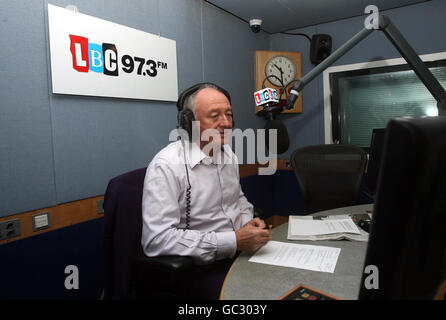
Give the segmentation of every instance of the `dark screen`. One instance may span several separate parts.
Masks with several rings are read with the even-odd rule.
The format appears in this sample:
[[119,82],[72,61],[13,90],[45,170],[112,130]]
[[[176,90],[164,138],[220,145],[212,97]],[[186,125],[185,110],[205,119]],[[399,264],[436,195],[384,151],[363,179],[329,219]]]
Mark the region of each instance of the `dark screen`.
[[378,271],[379,284],[378,288],[367,288],[366,279],[371,276],[370,272],[363,274],[359,297],[361,299],[432,299],[446,275],[446,244],[445,239],[446,217],[446,116],[414,119],[400,118],[390,120],[386,128],[383,157],[378,182],[377,193],[372,218],[372,222],[364,268],[374,265]]
[[372,134],[370,148],[370,155],[368,164],[367,168],[366,185],[365,185],[367,192],[374,196],[376,195],[376,191],[379,172],[383,149],[384,140],[385,132],[385,128],[376,128],[372,130]]

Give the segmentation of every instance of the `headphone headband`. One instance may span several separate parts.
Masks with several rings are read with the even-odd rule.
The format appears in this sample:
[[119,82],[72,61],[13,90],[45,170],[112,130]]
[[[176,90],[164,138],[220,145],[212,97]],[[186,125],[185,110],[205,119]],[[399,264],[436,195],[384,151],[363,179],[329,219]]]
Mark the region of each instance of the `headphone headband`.
[[231,98],[229,92],[223,88],[213,83],[207,82],[202,82],[204,83],[199,83],[188,88],[183,91],[179,96],[177,102],[177,107],[178,111],[182,111],[183,109],[185,100],[190,96],[199,90],[208,87],[206,86],[211,86],[215,88],[218,91],[222,93],[226,96],[230,103],[231,103]]

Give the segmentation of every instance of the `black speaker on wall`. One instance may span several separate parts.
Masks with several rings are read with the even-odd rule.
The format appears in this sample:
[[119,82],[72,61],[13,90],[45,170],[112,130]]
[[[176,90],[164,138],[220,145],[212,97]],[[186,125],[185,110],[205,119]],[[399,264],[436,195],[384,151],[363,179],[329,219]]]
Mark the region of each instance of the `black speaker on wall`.
[[330,35],[324,34],[316,34],[312,36],[310,50],[310,59],[311,63],[316,65],[323,61],[325,59],[331,54],[332,44],[332,40]]

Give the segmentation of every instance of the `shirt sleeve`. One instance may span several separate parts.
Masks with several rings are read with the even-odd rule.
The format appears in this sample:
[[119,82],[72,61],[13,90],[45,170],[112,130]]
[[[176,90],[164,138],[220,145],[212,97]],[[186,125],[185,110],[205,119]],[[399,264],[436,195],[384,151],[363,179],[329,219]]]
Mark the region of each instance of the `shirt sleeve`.
[[206,264],[221,259],[233,257],[236,251],[236,241],[235,232],[206,232],[195,230],[187,230],[181,227],[181,212],[179,204],[180,195],[185,191],[181,189],[180,181],[170,164],[158,164],[150,165],[147,171],[144,183],[142,206],[142,212],[143,226],[141,243],[144,251],[147,256],[169,255],[192,256],[197,264]]
[[[236,230],[240,229],[242,227],[248,222],[253,219],[254,213],[254,206],[248,201],[243,192],[240,184],[239,202],[238,206],[240,210],[240,224],[239,226],[235,226]],[[236,163],[236,171],[238,180],[240,181],[240,176],[239,171],[238,160],[236,156],[235,155]]]
[[253,219],[254,213],[254,208],[253,206],[247,199],[240,188],[239,206],[240,210],[241,217],[240,222],[241,220],[241,225],[236,229],[238,229],[242,227],[248,222]]

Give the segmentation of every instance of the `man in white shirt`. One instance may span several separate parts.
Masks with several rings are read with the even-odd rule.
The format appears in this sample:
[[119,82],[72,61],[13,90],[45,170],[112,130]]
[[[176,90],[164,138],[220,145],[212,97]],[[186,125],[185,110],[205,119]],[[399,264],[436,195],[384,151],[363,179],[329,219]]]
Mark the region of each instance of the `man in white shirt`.
[[[213,264],[218,265],[218,261],[234,258],[237,251],[254,251],[267,243],[271,238],[271,233],[260,218],[253,219],[253,206],[247,201],[240,187],[237,157],[226,143],[233,124],[230,96],[224,89],[212,84],[201,84],[185,96],[180,94],[181,104],[178,108],[192,111],[194,120],[199,121],[200,137],[208,130],[215,130],[212,138],[193,141],[177,141],[168,145],[155,156],[148,167],[144,184],[142,208],[143,214],[142,246],[147,256],[171,255],[192,256],[196,264]],[[215,299],[219,291],[219,287],[209,291]],[[226,269],[216,282],[222,282]]]

